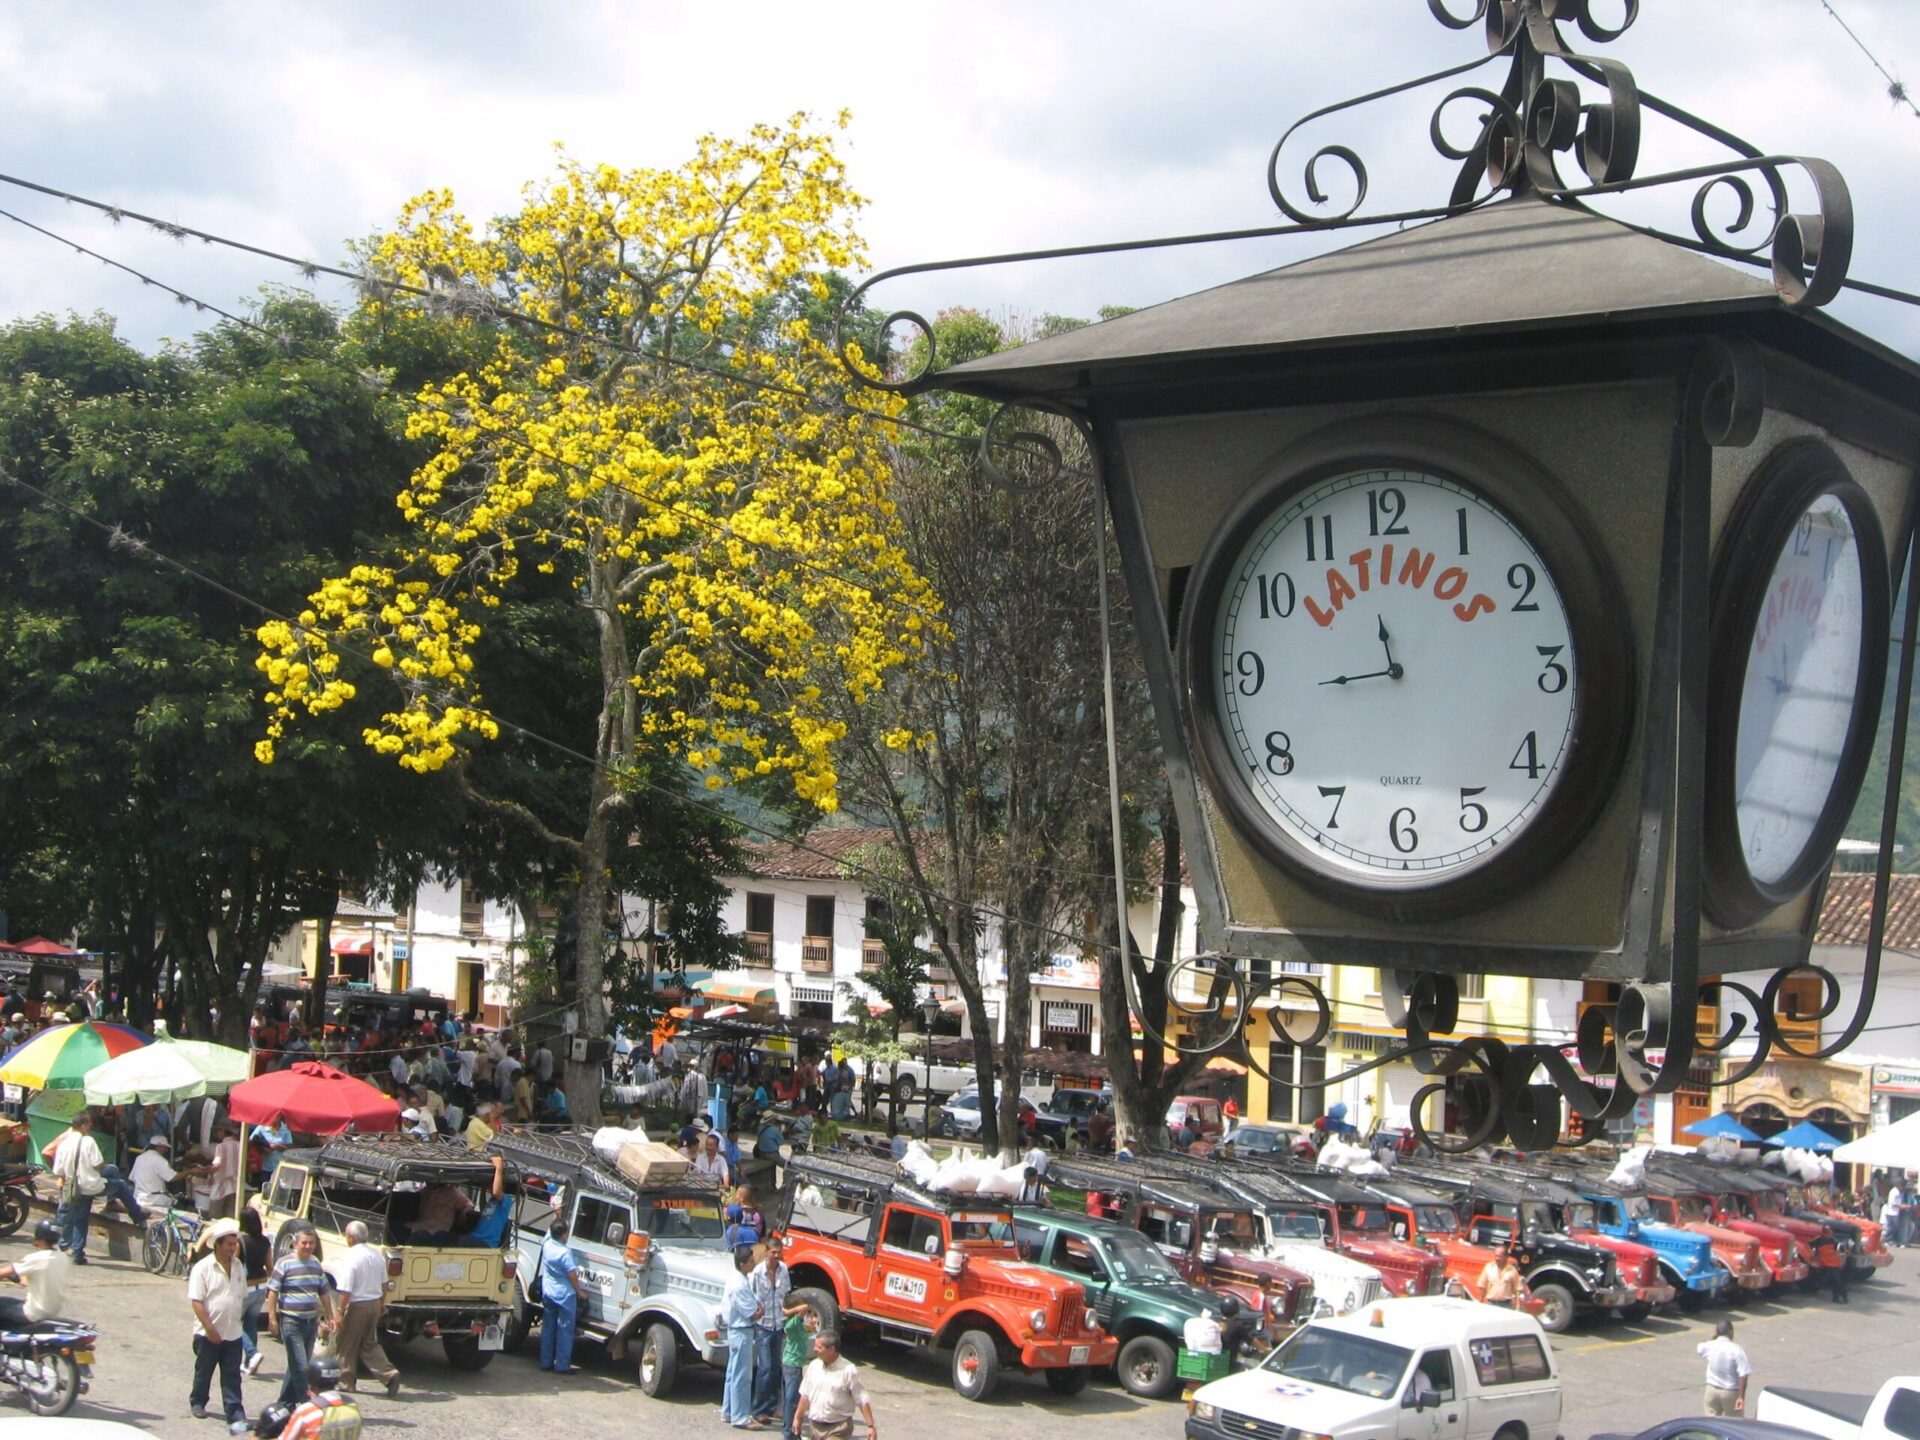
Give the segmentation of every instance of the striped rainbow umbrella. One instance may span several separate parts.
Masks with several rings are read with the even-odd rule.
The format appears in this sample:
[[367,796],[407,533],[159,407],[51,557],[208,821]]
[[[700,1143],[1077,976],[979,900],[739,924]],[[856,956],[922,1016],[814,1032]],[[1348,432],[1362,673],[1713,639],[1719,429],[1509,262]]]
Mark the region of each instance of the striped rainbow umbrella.
[[82,1089],[87,1073],[108,1060],[151,1043],[151,1037],[124,1025],[90,1021],[53,1027],[33,1036],[0,1059],[0,1081],[30,1089]]

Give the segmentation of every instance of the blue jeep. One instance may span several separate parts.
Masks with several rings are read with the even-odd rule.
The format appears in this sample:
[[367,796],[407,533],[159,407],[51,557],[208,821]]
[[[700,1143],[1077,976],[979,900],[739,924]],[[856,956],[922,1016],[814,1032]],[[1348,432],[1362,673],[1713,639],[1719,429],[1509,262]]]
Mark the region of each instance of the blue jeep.
[[1554,1177],[1579,1193],[1593,1208],[1593,1227],[1603,1234],[1644,1244],[1654,1249],[1663,1275],[1675,1287],[1677,1301],[1683,1309],[1696,1310],[1728,1293],[1733,1274],[1713,1256],[1709,1237],[1653,1220],[1647,1198],[1612,1185],[1597,1175],[1560,1173]]

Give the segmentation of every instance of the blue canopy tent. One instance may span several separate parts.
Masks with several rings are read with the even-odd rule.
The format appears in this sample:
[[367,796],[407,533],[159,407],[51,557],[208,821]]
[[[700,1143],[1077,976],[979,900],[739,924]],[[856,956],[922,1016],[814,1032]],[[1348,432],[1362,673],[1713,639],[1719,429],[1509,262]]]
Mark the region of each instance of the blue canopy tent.
[[1762,1143],[1769,1147],[1794,1148],[1825,1153],[1838,1148],[1844,1142],[1813,1122],[1803,1120],[1786,1130],[1766,1139]]
[[1761,1138],[1745,1126],[1730,1112],[1723,1112],[1683,1127],[1683,1133],[1704,1137],[1731,1137],[1745,1144],[1758,1144]]

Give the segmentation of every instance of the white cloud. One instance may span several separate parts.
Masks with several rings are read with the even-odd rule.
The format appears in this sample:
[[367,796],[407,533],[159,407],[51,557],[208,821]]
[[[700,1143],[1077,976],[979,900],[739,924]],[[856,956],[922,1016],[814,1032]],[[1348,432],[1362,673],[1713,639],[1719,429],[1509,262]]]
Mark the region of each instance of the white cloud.
[[[478,217],[510,208],[523,183],[547,170],[555,140],[586,160],[671,167],[703,131],[727,133],[801,109],[856,112],[847,148],[855,184],[872,200],[864,224],[876,268],[960,255],[1278,222],[1263,182],[1267,149],[1292,119],[1321,104],[1478,55],[1478,31],[1446,32],[1413,0],[1395,8],[1242,0],[1176,8],[1133,0],[1114,3],[784,6],[509,5],[498,3],[248,5],[24,5],[0,14],[0,86],[8,95],[10,172],[323,260],[338,260],[343,242],[386,225],[411,193],[444,184]],[[1856,274],[1919,289],[1908,253],[1920,119],[1891,106],[1868,62],[1812,0],[1651,6],[1623,40],[1605,48],[1650,89],[1770,148],[1829,156],[1847,173],[1859,217]],[[934,275],[897,283],[876,299],[932,311],[953,303],[1087,314],[1102,303],[1146,304],[1341,243],[1318,237]],[[142,344],[192,328],[173,303],[11,227],[0,227],[0,316],[106,309]],[[107,226],[57,203],[9,190],[0,203],[224,304],[295,277],[272,266]],[[1451,177],[1424,137],[1435,92],[1332,120],[1324,134],[1362,149],[1371,170],[1370,207],[1438,203]],[[1904,0],[1849,0],[1848,22],[1889,61],[1920,63],[1920,9]],[[1887,306],[1842,312],[1911,350],[1920,324]],[[1698,155],[1649,119],[1646,165]],[[1669,225],[1685,225],[1685,196],[1666,208]],[[1492,66],[1461,83],[1499,84]]]

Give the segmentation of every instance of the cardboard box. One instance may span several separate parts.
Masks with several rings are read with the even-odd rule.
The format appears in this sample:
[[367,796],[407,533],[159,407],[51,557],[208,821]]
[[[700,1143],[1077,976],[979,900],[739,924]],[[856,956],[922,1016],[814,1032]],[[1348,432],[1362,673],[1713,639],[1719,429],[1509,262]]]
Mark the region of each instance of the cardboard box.
[[682,1178],[689,1168],[689,1163],[675,1147],[657,1142],[623,1145],[616,1161],[619,1172],[637,1186],[643,1188],[668,1184]]

